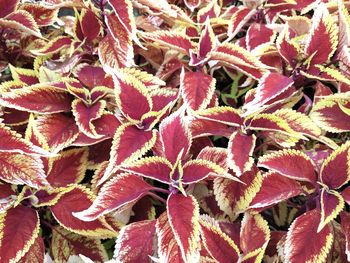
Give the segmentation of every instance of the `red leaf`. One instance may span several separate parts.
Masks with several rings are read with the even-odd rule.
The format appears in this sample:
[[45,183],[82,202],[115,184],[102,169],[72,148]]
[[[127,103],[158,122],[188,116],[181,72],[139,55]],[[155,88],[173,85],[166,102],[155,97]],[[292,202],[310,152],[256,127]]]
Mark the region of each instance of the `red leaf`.
[[321,182],[325,184],[332,189],[336,189],[339,188],[348,182],[350,178],[350,141],[348,141],[335,150],[323,163],[321,168],[320,175]]
[[231,126],[238,127],[243,124],[243,120],[240,115],[240,112],[236,109],[235,109],[231,107],[221,106],[219,107],[215,107],[204,110],[199,111],[195,113],[195,116],[201,119],[203,119],[221,123],[227,125]]
[[39,84],[35,85],[29,86],[3,93],[0,99],[0,104],[8,107],[30,112],[46,114],[62,112],[66,112],[70,111],[71,107],[71,100],[70,95],[66,92],[62,90],[56,88],[47,84]]
[[237,176],[241,176],[244,172],[249,171],[252,167],[254,163],[254,159],[252,158],[255,147],[256,136],[254,135],[249,136],[241,133],[238,131],[232,134],[229,140],[228,149],[228,164],[231,169],[235,172]]
[[0,123],[0,152],[15,152],[23,154],[42,155],[49,155],[49,153],[39,147],[36,146],[23,139],[20,134],[16,132],[11,130],[3,124]]
[[81,21],[81,28],[83,33],[87,40],[91,42],[95,40],[98,37],[102,30],[102,26],[100,21],[95,13],[89,9],[83,9],[81,13],[80,19]]
[[24,10],[19,10],[13,12],[6,16],[6,18],[0,18],[0,26],[8,28],[10,28],[21,31],[24,33],[35,36],[39,38],[43,37],[42,36],[37,24],[34,19],[32,15],[28,12]]
[[195,198],[190,195],[186,197],[180,194],[171,194],[167,201],[167,212],[169,223],[173,232],[178,245],[180,248],[182,256],[185,262],[196,262],[199,258],[199,246],[200,236],[199,227],[200,229],[199,220],[199,207],[197,202]]
[[19,0],[1,0],[0,2],[0,6],[2,7],[0,11],[0,18],[3,18],[9,14],[13,12],[17,9],[17,6],[19,2]]
[[153,157],[147,157],[132,163],[124,168],[122,169],[128,172],[142,176],[148,178],[159,181],[163,183],[170,184],[171,180],[170,176],[173,168],[171,163],[166,159],[161,157],[155,156]]
[[72,39],[69,37],[64,36],[60,36],[58,37],[53,39],[48,42],[45,46],[40,49],[31,51],[33,54],[40,55],[48,55],[56,53],[65,48],[68,48],[72,43]]
[[260,79],[259,84],[256,89],[256,94],[254,100],[244,106],[248,109],[251,110],[251,107],[258,108],[265,104],[279,95],[285,91],[293,85],[293,80],[278,73],[267,73],[264,77]]
[[318,232],[322,230],[325,226],[337,217],[339,213],[344,209],[345,203],[343,198],[338,192],[330,190],[331,191],[327,191],[324,189],[322,189],[321,196],[320,205],[321,203],[321,219],[317,230]]
[[87,166],[87,162],[88,152],[86,148],[79,148],[77,149],[72,149],[65,151],[61,152],[60,156],[53,158],[49,159],[49,168],[47,174],[48,174],[47,179],[51,186],[56,187],[64,187],[71,184],[79,183],[84,177]]
[[0,152],[0,178],[6,182],[13,184],[25,184],[31,187],[38,189],[42,187],[48,186],[49,184],[45,178],[45,172],[44,174],[43,164],[40,157],[26,155],[13,153],[4,152]]
[[155,228],[156,220],[146,220],[144,221],[138,222],[130,224],[122,228],[118,235],[118,239],[116,241],[116,246],[114,252],[114,259],[121,262],[130,263],[149,262],[150,260],[149,256],[152,256],[153,252],[153,241],[155,234]]
[[[294,263],[307,262],[307,261],[314,262],[324,262],[332,246],[333,240],[333,235],[332,230],[330,225],[326,225],[320,232],[317,232],[318,225],[320,218],[320,213],[315,209],[305,213],[294,220],[289,229],[287,235],[285,249],[284,248],[285,260],[288,262]],[[311,239],[314,242],[310,242]]]
[[[118,75],[113,76],[115,86],[115,90],[116,100],[118,107],[125,117],[134,122],[140,121],[143,115],[151,111],[152,107],[152,101],[148,91],[145,85],[139,80],[130,74],[119,72]],[[135,106],[135,101],[138,103]]]
[[182,161],[189,151],[191,145],[192,137],[189,129],[187,123],[185,123],[183,112],[180,110],[172,114],[163,120],[160,125],[159,130],[160,136],[165,158],[173,164],[174,164],[179,157]]
[[179,246],[175,238],[175,235],[169,222],[168,217],[166,211],[158,217],[156,225],[156,230],[158,237],[158,255],[160,262],[179,263],[185,263],[184,259],[182,258],[182,254]]
[[120,1],[116,0],[108,0],[109,3],[112,7],[115,12],[115,14],[120,22],[123,26],[131,35],[135,34],[136,26],[134,19],[133,12],[132,4],[130,0],[124,0]]
[[205,109],[208,105],[214,93],[215,89],[216,80],[212,77],[199,71],[193,72],[186,72],[183,70],[180,76],[180,87],[185,103],[193,110]]
[[221,230],[220,226],[214,219],[207,216],[202,216],[200,220],[201,230],[201,235],[205,248],[211,256],[218,262],[223,263],[227,263],[238,262],[240,253],[239,249],[232,239],[226,234]]
[[340,216],[341,216],[341,225],[342,231],[345,235],[346,241],[346,247],[345,251],[347,256],[347,260],[350,261],[350,214],[346,212],[342,212]]
[[276,172],[272,172],[264,174],[261,188],[252,201],[249,208],[256,208],[261,211],[264,208],[278,203],[303,193],[302,187],[296,180],[290,179],[284,176],[283,176]]
[[242,72],[252,78],[257,79],[261,79],[267,71],[267,66],[262,63],[251,53],[245,49],[237,45],[230,43],[226,43],[219,46],[212,52],[211,59],[214,60],[218,60],[226,66],[233,68]]
[[[118,174],[113,178],[102,186],[97,197],[91,205],[87,205],[91,207],[85,207],[86,210],[79,212],[74,213],[74,216],[82,220],[87,221],[91,221],[101,216],[138,200],[149,192],[153,187],[145,182],[141,177],[135,175],[129,174]],[[79,209],[76,211],[83,210],[84,209]]]
[[249,26],[249,28],[247,32],[246,39],[247,49],[251,51],[257,47],[263,44],[268,43],[272,43],[274,40],[276,35],[274,31],[266,26],[265,24],[259,23],[254,23]]
[[292,179],[314,183],[316,182],[316,176],[313,164],[311,160],[307,155],[300,151],[294,150],[285,149],[268,154],[262,156],[259,160],[258,166],[266,168],[279,173],[282,175]]
[[242,261],[246,261],[248,259],[254,258],[254,262],[261,262],[266,248],[270,238],[270,232],[268,223],[264,219],[260,214],[252,215],[246,213],[243,218],[242,223],[240,235],[240,247],[243,252],[244,256]]
[[104,182],[110,175],[112,173],[117,170],[121,165],[125,165],[135,160],[140,157],[153,147],[156,139],[156,131],[148,131],[140,130],[134,126],[129,124],[122,124],[117,130],[113,139],[112,148],[111,150],[109,163],[104,176],[101,180],[100,184]]
[[20,260],[21,263],[40,263],[44,262],[45,252],[45,245],[42,237],[38,236],[31,246],[29,250]]
[[258,169],[254,166],[252,170],[244,173],[239,178],[243,183],[239,182],[229,179],[216,178],[214,181],[214,191],[215,197],[221,209],[232,218],[236,218],[236,215],[245,211],[255,196],[259,191],[261,187],[262,180],[262,176]]
[[93,138],[98,138],[104,136],[98,134],[93,124],[93,121],[100,118],[102,115],[106,106],[106,102],[104,100],[98,101],[92,105],[87,105],[82,101],[79,99],[75,99],[72,104],[72,112],[74,116],[76,123],[81,131],[86,135]]
[[53,228],[52,237],[50,246],[54,260],[57,262],[68,262],[69,257],[72,255],[83,255],[87,257],[95,262],[103,263],[108,260],[108,256],[106,251],[100,240],[96,238],[85,237],[68,231],[62,227],[58,226]]
[[228,11],[227,14],[222,14],[227,16],[228,12],[231,16],[229,22],[228,28],[228,32],[227,33],[230,39],[232,39],[252,17],[256,12],[256,10],[248,8],[242,5],[241,5],[237,7],[236,6],[232,7],[232,5],[229,13]]
[[112,68],[116,68],[130,66],[134,64],[133,57],[134,59],[134,53],[131,39],[129,34],[124,33],[118,35],[119,42],[113,38],[111,34],[107,34],[99,43],[98,52],[99,58],[102,64],[108,66]]
[[168,47],[172,49],[176,50],[185,54],[190,55],[190,50],[192,50],[193,49],[195,45],[190,39],[187,35],[173,31],[167,31],[163,30],[165,31],[159,31],[148,33],[143,33],[143,37],[148,40],[156,43],[162,46]]
[[312,27],[307,40],[305,48],[306,57],[311,57],[310,65],[321,64],[327,61],[331,58],[335,51],[337,47],[338,43],[338,29],[336,23],[328,12],[326,6],[322,4],[315,11],[314,15],[312,19],[313,22]]
[[[0,214],[0,224],[2,227],[1,232],[2,234],[0,240],[0,262],[17,262],[28,252],[35,241],[39,234],[39,217],[37,213],[34,209],[20,205],[10,209],[5,212]],[[19,231],[18,226],[21,226]]]
[[24,10],[28,12],[32,15],[38,26],[42,27],[45,26],[51,26],[56,21],[59,10],[58,8],[48,8],[43,5],[40,5],[32,3],[24,3],[26,4],[20,6],[20,9]]
[[86,236],[102,237],[105,236],[114,236],[115,234],[107,224],[103,218],[99,219],[91,220],[88,222],[82,221],[72,215],[77,212],[88,208],[92,205],[93,201],[93,196],[91,192],[86,188],[82,186],[77,186],[77,187],[63,195],[56,204],[50,207],[54,217],[59,223],[62,226],[70,231]]
[[63,149],[71,145],[77,138],[79,134],[79,130],[73,118],[66,116],[62,114],[50,114],[52,115],[39,116],[35,122],[34,126],[34,130],[37,130],[38,136],[42,139],[44,144],[50,149],[54,152],[58,152]]

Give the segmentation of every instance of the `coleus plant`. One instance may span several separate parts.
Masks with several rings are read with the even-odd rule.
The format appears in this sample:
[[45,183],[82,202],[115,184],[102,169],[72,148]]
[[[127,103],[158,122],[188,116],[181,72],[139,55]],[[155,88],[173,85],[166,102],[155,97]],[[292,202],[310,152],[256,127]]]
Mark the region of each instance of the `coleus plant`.
[[349,242],[350,234],[349,196],[350,146],[349,140],[350,30],[349,2],[345,1],[283,0],[248,1],[204,0],[87,0],[71,1],[55,0],[39,1],[0,1],[0,262],[297,262],[350,262]]

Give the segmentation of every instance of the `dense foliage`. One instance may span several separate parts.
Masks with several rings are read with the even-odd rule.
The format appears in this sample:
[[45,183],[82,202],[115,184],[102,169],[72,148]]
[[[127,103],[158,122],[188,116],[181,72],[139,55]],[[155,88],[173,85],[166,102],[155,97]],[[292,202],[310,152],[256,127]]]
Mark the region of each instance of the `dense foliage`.
[[214,263],[255,262],[277,263],[282,262],[350,262],[350,80],[350,2],[341,0],[97,0],[50,0],[40,1],[0,0],[0,262],[162,262]]

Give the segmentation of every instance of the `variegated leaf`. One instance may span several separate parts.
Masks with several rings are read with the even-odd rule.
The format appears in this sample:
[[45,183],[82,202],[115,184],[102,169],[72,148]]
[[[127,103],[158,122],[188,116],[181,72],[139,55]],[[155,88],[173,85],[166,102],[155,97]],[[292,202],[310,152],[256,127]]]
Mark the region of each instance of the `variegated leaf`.
[[185,72],[183,68],[180,78],[180,87],[184,100],[184,102],[188,105],[190,109],[195,110],[205,109],[208,105],[213,96],[215,89],[216,80],[211,76],[203,73],[199,71],[193,72],[188,72],[190,71]]
[[312,183],[316,183],[316,176],[313,164],[311,160],[307,155],[300,151],[296,150],[288,149],[277,151],[270,154],[267,154],[259,158],[258,166],[280,173],[280,174],[289,178]]
[[153,254],[153,245],[155,234],[155,228],[156,220],[145,220],[140,222],[136,222],[123,227],[119,233],[114,252],[114,259],[121,262],[130,263],[145,262],[150,262],[150,258]]
[[52,253],[53,257],[56,262],[67,262],[71,255],[83,255],[89,258],[95,262],[102,263],[108,261],[108,256],[106,250],[100,240],[95,238],[87,237],[73,233],[60,226],[53,227],[51,245]]
[[94,125],[93,126],[93,121],[100,118],[103,114],[106,104],[107,103],[103,100],[97,101],[95,104],[91,105],[87,105],[82,101],[79,99],[75,99],[72,104],[72,112],[74,116],[76,123],[81,131],[86,135],[92,138],[98,138],[104,136],[98,134]]
[[[176,112],[170,115],[162,121],[159,127],[160,141],[161,139],[162,149],[167,160],[174,164],[179,157],[182,161],[188,153],[191,146],[192,140],[192,136],[188,125],[185,121],[184,114],[181,109]],[[180,153],[182,156],[178,157]]]
[[242,72],[248,76],[254,79],[261,79],[266,72],[267,74],[267,66],[261,62],[251,53],[247,50],[237,45],[230,43],[225,43],[217,47],[211,54],[211,60],[217,60],[222,63],[226,66],[231,67]]
[[253,215],[246,213],[243,218],[242,223],[240,234],[240,247],[243,252],[242,262],[261,262],[265,252],[267,246],[270,239],[270,232],[268,222],[259,214]]
[[46,178],[42,161],[40,157],[14,153],[4,152],[0,152],[0,168],[1,166],[0,178],[6,182],[13,184],[24,184],[37,189],[50,185],[46,179]]
[[49,159],[49,163],[47,175],[47,179],[51,186],[56,187],[64,187],[70,184],[76,184],[81,182],[85,175],[87,167],[88,156],[88,152],[87,148],[80,148],[76,149],[72,149],[65,151],[61,152],[60,156]]
[[77,209],[81,212],[75,212],[74,215],[78,218],[85,221],[92,221],[101,216],[115,210],[121,208],[126,205],[131,204],[135,202],[148,193],[153,187],[144,181],[141,177],[131,174],[124,173],[117,175],[109,181],[102,186],[96,199],[88,205],[85,209]]
[[172,194],[168,197],[167,204],[167,214],[170,225],[177,243],[180,249],[183,258],[185,262],[194,262],[198,261],[199,257],[200,226],[199,223],[199,208],[198,204],[196,200],[192,195],[184,196],[180,194]]
[[227,125],[237,127],[241,126],[243,124],[243,120],[240,114],[239,110],[233,108],[231,107],[222,106],[218,107],[208,108],[208,109],[195,112],[194,115],[199,118],[202,119],[218,122]]
[[214,181],[214,192],[215,198],[220,208],[233,219],[240,213],[244,212],[248,207],[251,202],[255,196],[260,190],[263,178],[261,174],[257,168],[253,166],[253,169],[242,174],[239,179],[244,183],[235,181],[228,179],[216,178]]
[[169,222],[168,217],[166,211],[158,217],[156,225],[156,231],[158,238],[158,253],[159,261],[161,262],[178,263],[182,263],[187,262],[182,258],[182,253],[178,244],[175,238],[175,235]]
[[306,42],[305,50],[306,56],[312,59],[309,64],[313,65],[318,64],[322,64],[330,59],[336,50],[338,43],[338,28],[335,22],[329,13],[325,5],[321,4],[315,11],[313,18],[312,17],[313,23],[311,29]]
[[65,115],[61,114],[53,114],[47,115],[40,116],[34,121],[33,128],[33,133],[38,137],[40,142],[47,148],[56,153],[69,146],[78,138],[79,134],[79,130],[76,124],[74,119]]
[[156,139],[156,131],[144,131],[139,129],[133,125],[129,124],[122,124],[117,130],[114,136],[113,141],[112,148],[110,154],[110,160],[104,175],[99,184],[101,184],[114,172],[121,166],[136,160],[152,148],[155,143]]
[[237,176],[241,176],[244,172],[249,171],[252,167],[254,163],[253,154],[254,148],[255,150],[256,136],[254,135],[248,135],[238,132],[240,131],[235,131],[230,137],[228,147],[228,164],[231,169],[235,172]]
[[337,192],[332,190],[328,191],[322,188],[320,201],[321,207],[321,217],[320,222],[317,229],[317,232],[319,232],[328,224],[338,216],[339,214],[343,209],[345,205],[345,203],[343,197]]
[[71,99],[68,93],[62,90],[56,88],[48,84],[37,84],[35,85],[29,86],[3,93],[0,99],[0,104],[7,107],[12,108],[19,110],[32,112],[35,113],[49,114],[61,112],[69,112],[71,107]]
[[143,33],[143,37],[147,40],[151,42],[173,49],[185,54],[190,55],[190,50],[192,50],[195,46],[195,45],[186,34],[177,32],[175,31],[167,31],[163,30],[165,31],[159,31],[148,33]]
[[155,156],[143,158],[126,166],[125,168],[122,168],[122,170],[138,175],[155,180],[159,181],[163,183],[170,184],[171,182],[171,178],[170,176],[172,172],[173,167],[171,163],[166,159],[162,157]]
[[201,236],[205,248],[208,252],[212,258],[213,258],[218,262],[227,263],[238,262],[240,253],[239,249],[233,240],[225,233],[221,229],[219,223],[212,218],[208,216],[201,216],[200,220],[201,232]]
[[[0,240],[0,258],[1,262],[20,262],[20,260],[30,249],[33,244],[37,238],[39,234],[39,217],[37,212],[31,208],[20,205],[10,209],[5,212],[0,214],[0,227],[1,231]],[[18,226],[22,226],[21,227],[19,232]]]
[[295,180],[283,176],[276,172],[270,172],[263,175],[262,184],[260,189],[258,193],[256,194],[249,207],[254,209],[261,210],[270,206],[281,202],[290,198],[298,195],[304,192],[303,191],[301,184]]
[[86,209],[92,205],[94,198],[92,192],[83,186],[76,186],[74,189],[64,194],[55,205],[51,206],[50,208],[55,218],[59,223],[62,226],[68,230],[81,235],[93,237],[112,237],[116,235],[116,234],[106,222],[104,218],[96,219],[89,222],[82,221],[74,216],[73,217],[73,213]]
[[320,175],[320,179],[322,183],[326,184],[329,188],[334,189],[339,188],[347,183],[350,179],[350,141],[343,144],[334,151],[325,160],[321,168]]
[[[314,209],[305,213],[294,220],[289,229],[287,234],[286,243],[284,250],[285,260],[292,263],[307,262],[320,262],[318,263],[326,262],[327,255],[329,253],[333,243],[333,233],[330,225],[326,225],[319,233],[317,230],[320,218],[320,214],[318,210]],[[314,242],[310,242],[311,239]]]

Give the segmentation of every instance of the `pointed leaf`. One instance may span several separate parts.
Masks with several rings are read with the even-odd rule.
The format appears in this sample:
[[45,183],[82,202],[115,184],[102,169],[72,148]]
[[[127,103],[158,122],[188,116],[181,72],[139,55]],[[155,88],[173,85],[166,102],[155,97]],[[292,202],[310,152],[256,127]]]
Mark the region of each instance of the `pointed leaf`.
[[184,118],[183,111],[179,110],[172,114],[163,120],[160,125],[159,128],[160,137],[165,157],[173,164],[175,163],[180,153],[181,153],[180,160],[183,160],[188,153],[192,142],[192,138],[190,130]]
[[228,149],[228,164],[231,169],[235,172],[237,176],[241,176],[244,172],[249,171],[252,167],[254,163],[254,159],[252,158],[255,147],[256,140],[256,136],[254,135],[249,136],[239,132],[240,131],[235,131],[231,136],[229,140]]
[[197,261],[199,258],[199,247],[200,235],[199,228],[200,230],[199,219],[199,207],[197,201],[191,194],[186,197],[180,194],[171,194],[167,201],[167,212],[169,223],[173,232],[178,245],[180,248],[182,257],[183,257],[185,262]]
[[158,255],[160,262],[179,263],[183,263],[185,262],[182,255],[180,248],[175,238],[175,235],[170,225],[168,217],[166,211],[158,217],[156,225],[156,230],[158,238]]
[[243,120],[240,116],[240,114],[238,110],[231,107],[230,107],[220,106],[222,107],[218,107],[208,108],[208,109],[195,112],[195,116],[202,119],[209,120],[217,122],[231,126],[238,127],[243,124]]
[[[294,220],[289,229],[287,235],[285,249],[284,247],[285,260],[292,263],[307,262],[325,262],[328,254],[332,246],[333,240],[333,235],[332,230],[330,225],[326,225],[320,232],[317,232],[317,229],[320,218],[320,213],[315,209],[305,213]],[[311,239],[314,242],[310,242]]]
[[62,90],[56,88],[47,84],[39,84],[35,85],[29,86],[19,89],[16,89],[9,92],[3,93],[0,99],[0,104],[7,107],[29,112],[47,114],[62,112],[66,112],[70,111],[71,105],[71,99],[68,93]]
[[[118,75],[114,75],[113,78],[115,86],[115,92],[116,100],[118,107],[123,114],[128,119],[133,122],[140,121],[143,115],[151,111],[152,107],[152,101],[148,91],[145,85],[131,74],[127,74],[123,72],[119,72]],[[135,101],[138,103],[135,106]]]
[[192,110],[196,110],[205,109],[209,103],[213,96],[215,89],[216,80],[212,77],[199,71],[193,72],[186,72],[183,70],[180,77],[180,88],[182,91],[184,101]]
[[53,227],[51,245],[52,253],[53,257],[56,262],[68,262],[69,257],[73,255],[82,255],[86,256],[95,262],[102,263],[108,261],[108,256],[106,250],[100,240],[95,238],[87,237],[76,234],[69,231],[60,226]]
[[[325,5],[321,4],[315,11],[313,18],[312,17],[313,22],[312,27],[306,42],[305,51],[307,57],[311,57],[310,65],[321,64],[329,60],[332,56],[336,50],[338,43],[338,28],[335,22],[329,13]],[[319,51],[322,50],[322,52]]]
[[158,156],[149,157],[143,158],[126,166],[125,168],[122,168],[122,170],[138,175],[155,180],[159,181],[163,183],[170,184],[171,180],[170,176],[173,168],[171,163],[166,159]]
[[79,135],[79,130],[76,124],[74,119],[65,115],[61,114],[52,114],[48,115],[40,116],[35,120],[33,130],[34,128],[34,134],[39,137],[40,142],[44,145],[49,149],[56,153],[69,146],[76,140]]
[[133,223],[123,227],[119,233],[114,252],[114,258],[118,261],[128,263],[147,262],[151,261],[149,257],[153,254],[153,239],[155,235],[155,228],[156,220],[144,220],[144,221]]
[[76,123],[81,131],[90,137],[94,138],[102,137],[97,132],[92,122],[93,121],[100,118],[102,115],[104,111],[106,104],[105,100],[97,101],[95,104],[91,105],[87,105],[82,101],[79,99],[75,99],[72,104],[72,112],[74,116]]
[[221,210],[230,216],[230,218],[236,218],[236,215],[246,210],[251,202],[255,196],[259,191],[261,187],[262,179],[262,175],[255,166],[251,171],[246,172],[240,176],[239,180],[240,179],[243,183],[235,181],[228,179],[216,178],[214,181],[214,190],[215,198]]
[[270,232],[268,223],[264,219],[260,214],[252,215],[246,213],[243,218],[242,223],[240,234],[240,247],[243,252],[243,262],[248,260],[248,262],[253,259],[255,260],[251,262],[261,262],[264,255],[265,250],[270,239]]
[[321,182],[325,184],[332,189],[336,189],[346,184],[350,179],[350,140],[339,147],[329,156],[327,158],[323,163],[321,168],[320,175]]
[[250,204],[249,208],[254,208],[259,210],[262,208],[268,207],[303,193],[302,187],[296,180],[290,179],[284,176],[283,176],[276,172],[271,172],[264,174],[262,184],[260,190],[256,195]]
[[155,43],[178,51],[185,54],[190,55],[190,50],[194,48],[195,45],[186,34],[177,32],[175,31],[167,31],[163,30],[165,31],[157,31],[149,33],[143,33],[143,37],[147,40]]
[[117,130],[114,136],[113,141],[112,147],[110,155],[110,160],[107,168],[103,177],[100,182],[100,184],[106,180],[110,175],[112,173],[118,169],[122,164],[125,165],[135,160],[140,157],[153,147],[155,143],[156,139],[156,131],[146,131],[140,130],[134,126],[129,124],[122,124]]
[[334,191],[331,190],[327,192],[325,189],[322,189],[321,196],[320,205],[321,203],[321,218],[320,222],[318,226],[317,232],[319,232],[329,223],[337,217],[339,213],[344,209],[345,203],[343,198],[338,192]]
[[43,164],[40,157],[26,155],[13,153],[0,152],[0,178],[6,182],[13,184],[25,184],[31,187],[39,189],[40,188],[49,185],[45,177],[44,169]]
[[94,220],[89,222],[82,221],[75,217],[73,213],[86,209],[92,205],[94,197],[91,191],[86,188],[82,186],[78,186],[74,189],[64,194],[59,200],[56,204],[50,207],[54,217],[59,223],[62,226],[68,230],[81,235],[94,237],[113,236],[116,234],[112,231],[103,218]]
[[230,237],[222,231],[219,224],[214,219],[207,216],[201,216],[200,220],[201,230],[201,235],[205,249],[209,252],[210,256],[214,258],[218,262],[227,263],[238,262],[240,252],[238,247]]
[[[0,262],[19,262],[22,257],[28,252],[35,241],[39,234],[39,218],[38,214],[34,209],[20,205],[14,208],[12,208],[3,213],[0,214],[0,226],[1,230],[0,245]],[[18,226],[21,226],[20,231],[18,231]]]
[[149,192],[153,187],[144,181],[141,177],[131,174],[122,173],[117,175],[109,181],[102,186],[97,197],[92,204],[88,205],[85,210],[81,209],[77,209],[74,215],[78,218],[85,221],[91,221],[114,210],[116,210],[126,205],[134,202],[138,200]]
[[300,151],[296,150],[288,149],[277,151],[270,154],[267,154],[259,158],[258,166],[280,173],[280,174],[289,178],[312,183],[316,183],[316,177],[313,164],[311,160],[307,155]]
[[211,54],[211,59],[220,61],[222,63],[226,66],[231,67],[242,72],[248,76],[257,79],[261,79],[267,71],[267,66],[262,63],[251,53],[247,50],[237,45],[230,43],[224,43],[217,47]]
[[79,148],[77,149],[72,149],[65,151],[61,152],[60,156],[53,158],[49,159],[49,168],[47,174],[47,179],[51,186],[56,187],[64,187],[70,184],[75,184],[81,182],[85,175],[87,167],[87,163],[88,153],[87,148]]

